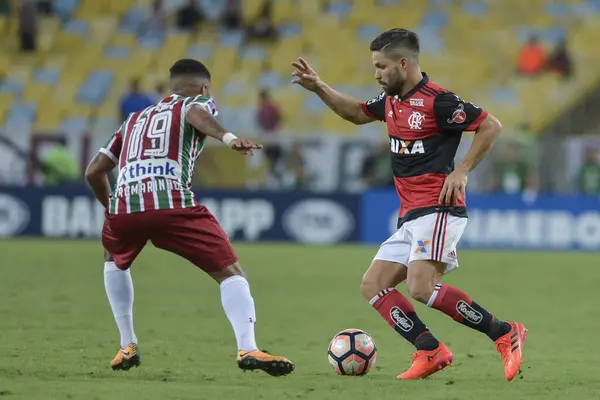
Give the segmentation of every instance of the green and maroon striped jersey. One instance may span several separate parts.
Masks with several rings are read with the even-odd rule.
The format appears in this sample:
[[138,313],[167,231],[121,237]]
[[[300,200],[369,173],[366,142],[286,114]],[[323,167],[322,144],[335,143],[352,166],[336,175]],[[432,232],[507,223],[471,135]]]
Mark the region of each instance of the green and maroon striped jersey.
[[195,104],[204,108],[214,116],[219,115],[213,98],[204,96],[186,97],[172,95],[141,111],[132,113],[100,151],[114,161],[118,167],[117,182],[111,195],[109,209],[110,214],[127,214],[151,210],[187,208],[197,205],[191,186],[196,161],[204,146],[206,137],[187,122],[186,113],[190,106]]

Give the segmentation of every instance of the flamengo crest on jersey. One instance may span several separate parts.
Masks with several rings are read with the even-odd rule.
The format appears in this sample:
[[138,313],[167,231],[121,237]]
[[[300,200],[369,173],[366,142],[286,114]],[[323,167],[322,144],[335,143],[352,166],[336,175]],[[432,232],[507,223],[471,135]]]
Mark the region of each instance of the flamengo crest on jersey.
[[219,115],[213,99],[205,96],[187,97],[172,95],[162,100],[157,104],[130,115],[120,128],[100,151],[112,159],[118,166],[117,182],[110,199],[109,213],[114,214],[142,212],[147,210],[185,208],[197,205],[191,187],[192,179],[196,161],[204,146],[206,137],[197,131],[187,122],[185,114],[192,105],[197,105],[208,111],[214,116]]

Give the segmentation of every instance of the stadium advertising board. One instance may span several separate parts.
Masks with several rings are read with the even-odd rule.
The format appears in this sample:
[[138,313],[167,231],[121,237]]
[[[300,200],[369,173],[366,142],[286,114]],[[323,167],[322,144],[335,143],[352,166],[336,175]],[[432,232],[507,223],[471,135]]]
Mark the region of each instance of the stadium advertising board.
[[[539,196],[534,199],[508,195],[481,195],[469,194],[467,198],[469,207],[469,221],[464,235],[460,243],[462,248],[566,250],[583,250],[596,251],[600,250],[600,198],[594,197],[564,196]],[[362,229],[361,236],[364,243],[380,244],[395,230],[399,205],[398,198],[395,191],[371,191],[363,196]]]
[[[291,241],[309,244],[327,244],[359,241],[360,223],[360,197],[346,194],[324,195],[301,193],[275,193],[244,191],[204,191],[196,195],[215,215],[232,240],[257,241]],[[87,188],[78,186],[55,188],[0,188],[0,237],[23,236],[38,236],[64,238],[82,237],[87,238],[99,237],[104,219],[104,210],[94,199]]]

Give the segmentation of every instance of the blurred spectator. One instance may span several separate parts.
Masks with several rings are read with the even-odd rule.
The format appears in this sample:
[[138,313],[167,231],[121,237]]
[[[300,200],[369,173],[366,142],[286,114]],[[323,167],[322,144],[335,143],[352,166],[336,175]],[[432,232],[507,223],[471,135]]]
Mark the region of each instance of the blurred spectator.
[[145,26],[146,30],[146,34],[162,35],[166,29],[167,25],[167,15],[164,9],[162,0],[154,0],[152,8],[151,14]]
[[304,159],[302,155],[302,148],[300,142],[295,142],[289,151],[285,155],[281,147],[272,148],[273,154],[267,156],[270,164],[267,179],[267,187],[270,189],[288,190],[303,189],[307,187],[309,180],[306,169]]
[[197,25],[205,20],[205,16],[202,11],[202,10],[197,7],[195,0],[189,0],[186,6],[182,7],[177,13],[177,25],[180,29],[187,30],[194,30],[199,27]]
[[536,177],[529,164],[521,157],[519,144],[509,142],[506,146],[500,160],[495,163],[493,171],[494,176],[492,189],[497,192],[509,194],[517,194],[522,193],[527,190],[532,191],[537,191]]
[[263,132],[272,133],[279,130],[282,119],[281,111],[279,107],[272,98],[269,91],[266,89],[262,89],[259,94],[259,104],[256,116],[258,125]]
[[9,0],[0,0],[0,14],[9,14],[10,12],[11,1]]
[[257,16],[249,25],[247,31],[247,36],[249,40],[275,40],[277,37],[277,31],[272,20],[273,6],[272,0],[264,0],[263,4]]
[[32,52],[37,50],[37,33],[38,27],[36,1],[34,0],[20,0],[19,5],[19,19],[20,47],[23,52]]
[[128,117],[130,113],[136,112],[144,109],[154,104],[152,96],[148,94],[144,93],[140,90],[140,83],[138,79],[133,79],[130,84],[129,92],[123,96],[121,100],[120,107],[120,111],[122,120],[124,120]]
[[546,52],[539,40],[538,36],[532,36],[527,43],[521,49],[518,56],[518,63],[517,68],[518,72],[526,76],[531,76],[536,75],[543,71],[546,65]]
[[37,0],[38,11],[41,13],[46,14],[46,15],[53,14],[53,3],[52,5],[53,0]]
[[43,159],[44,167],[43,172],[45,183],[51,185],[57,185],[76,182],[80,180],[81,176],[81,172],[80,167],[75,157],[67,147],[63,145],[57,145],[46,153]]
[[588,148],[585,154],[585,159],[579,171],[577,185],[578,183],[578,189],[580,193],[588,195],[600,195],[600,164],[598,161],[598,149]]
[[242,16],[241,1],[237,0],[227,0],[225,7],[221,16],[221,23],[224,28],[228,30],[234,30],[242,28],[243,21]]
[[366,188],[389,187],[394,187],[394,178],[389,153],[389,144],[387,141],[374,151],[364,159],[361,173],[363,182]]
[[572,75],[572,60],[567,46],[567,42],[564,38],[559,41],[551,54],[548,59],[547,68],[551,71],[557,73],[562,77],[567,78]]

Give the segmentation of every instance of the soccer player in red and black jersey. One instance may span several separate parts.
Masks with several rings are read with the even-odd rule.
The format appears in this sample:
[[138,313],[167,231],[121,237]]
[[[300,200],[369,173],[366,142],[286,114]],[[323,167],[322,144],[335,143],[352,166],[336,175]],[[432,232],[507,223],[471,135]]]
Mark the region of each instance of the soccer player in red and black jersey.
[[[293,82],[318,95],[324,103],[341,117],[355,124],[364,124],[379,120],[387,124],[395,184],[401,203],[397,232],[382,244],[362,281],[362,294],[389,324],[417,349],[410,368],[397,379],[418,379],[426,377],[452,364],[453,356],[449,349],[438,341],[417,315],[410,301],[394,288],[405,280],[407,289],[414,299],[446,314],[461,324],[485,334],[494,341],[503,360],[506,380],[513,380],[522,362],[522,349],[527,331],[523,325],[498,319],[458,288],[440,282],[444,274],[458,267],[456,247],[467,224],[465,193],[468,173],[475,168],[488,153],[501,129],[501,124],[494,116],[432,82],[427,74],[421,72],[419,61],[419,39],[415,33],[404,29],[391,29],[374,38],[370,46],[376,79],[384,92],[365,103],[336,91],[322,81],[316,72],[301,58],[291,64],[295,67]],[[462,162],[455,167],[454,160],[463,131],[476,131],[471,147]]]

